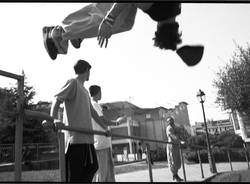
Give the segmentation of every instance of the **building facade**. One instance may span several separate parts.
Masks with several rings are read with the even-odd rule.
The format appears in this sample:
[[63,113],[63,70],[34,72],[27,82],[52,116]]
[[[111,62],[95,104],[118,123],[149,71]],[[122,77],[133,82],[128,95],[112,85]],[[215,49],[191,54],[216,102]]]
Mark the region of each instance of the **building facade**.
[[[150,108],[141,108],[131,103],[125,101],[123,102],[119,102],[107,103],[101,104],[103,111],[105,117],[110,120],[115,120],[119,117],[125,116],[124,121],[120,124],[116,126],[111,126],[112,133],[117,134],[129,136],[136,136],[145,138],[149,139],[162,140],[167,140],[166,135],[166,123],[165,121],[168,116],[174,116],[176,125],[184,127],[187,132],[191,135],[191,127],[190,125],[188,111],[186,102],[181,102],[173,108],[169,109],[164,107]],[[112,150],[114,154],[123,154],[126,152],[129,154],[134,154],[138,153],[139,143],[142,141],[130,139],[117,137],[112,137]],[[39,102],[36,104],[34,104],[33,110],[41,110],[48,113],[50,112],[51,102]],[[160,143],[148,142],[152,151],[158,148],[165,148],[166,145]],[[59,119],[63,120],[63,108],[60,108],[58,114]],[[142,144],[143,149],[145,150],[145,144]]]
[[[165,121],[168,116],[174,116],[175,120],[177,126],[183,126],[190,135],[192,133],[191,129],[188,112],[187,105],[189,105],[185,102],[181,102],[172,109],[168,109],[163,107],[151,108],[140,108],[128,102],[116,102],[110,103],[102,104],[104,111],[104,116],[111,120],[114,120],[121,116],[127,116],[126,120],[120,125],[111,127],[113,133],[118,134],[132,136],[137,136],[150,139],[162,140],[166,140],[166,123]],[[131,154],[138,152],[139,144],[141,141],[129,139],[119,138],[113,137],[112,140],[113,154],[123,154],[127,152]],[[158,148],[165,148],[166,145],[160,143],[148,142],[152,151]],[[145,144],[143,147],[145,148]]]
[[[207,127],[208,133],[213,135],[216,134],[220,134],[221,132],[228,131],[234,132],[234,128],[232,123],[229,118],[224,120],[208,121],[207,122]],[[195,135],[201,135],[199,134],[205,133],[205,127],[204,122],[195,122],[195,125],[192,126],[193,131]]]
[[230,114],[230,120],[232,124],[236,134],[242,137],[242,138],[248,147],[250,147],[250,120],[248,116],[246,114],[238,112],[239,111],[231,111]]

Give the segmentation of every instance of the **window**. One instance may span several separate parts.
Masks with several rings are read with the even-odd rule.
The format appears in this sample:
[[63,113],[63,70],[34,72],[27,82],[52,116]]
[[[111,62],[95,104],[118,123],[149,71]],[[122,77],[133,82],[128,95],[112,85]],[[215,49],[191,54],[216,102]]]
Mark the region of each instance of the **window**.
[[151,114],[146,114],[146,119],[150,119],[151,118]]

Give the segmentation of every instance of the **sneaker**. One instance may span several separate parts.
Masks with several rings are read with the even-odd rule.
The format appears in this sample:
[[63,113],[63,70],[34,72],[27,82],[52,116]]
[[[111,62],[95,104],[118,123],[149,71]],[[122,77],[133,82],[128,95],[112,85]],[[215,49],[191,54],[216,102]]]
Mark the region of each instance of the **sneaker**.
[[73,47],[77,49],[79,49],[81,45],[81,43],[83,39],[79,38],[80,39],[71,39],[70,41]]
[[61,26],[56,26],[51,32],[51,36],[55,45],[57,49],[59,54],[67,54],[68,46],[68,40],[63,40],[62,35],[65,31],[64,30]]
[[189,66],[194,66],[200,62],[202,58],[204,49],[204,46],[200,45],[192,46],[186,45],[184,46],[183,46],[176,51],[177,53],[185,63]]
[[43,27],[42,31],[43,33],[43,40],[45,48],[48,54],[52,60],[55,60],[57,57],[58,51],[51,37],[50,38],[51,32],[54,27]]
[[177,180],[175,181],[180,182],[184,180],[177,175],[179,174],[177,174],[173,176],[173,180]]

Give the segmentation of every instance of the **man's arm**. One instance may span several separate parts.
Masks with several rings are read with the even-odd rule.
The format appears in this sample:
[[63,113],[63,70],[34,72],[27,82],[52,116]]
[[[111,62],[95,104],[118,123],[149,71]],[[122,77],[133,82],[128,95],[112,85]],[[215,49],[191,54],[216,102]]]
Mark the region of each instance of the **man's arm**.
[[[52,102],[50,114],[53,118],[55,121],[58,117],[58,112],[60,105],[62,102],[57,99],[56,99]],[[57,122],[59,121],[49,122],[45,120],[45,121],[42,122],[43,127],[46,129],[48,129],[53,128],[55,131],[55,125],[56,127],[61,126],[57,124],[63,124],[60,122],[61,123]]]
[[132,4],[130,3],[114,3],[110,10],[109,12],[108,10],[107,16],[109,16],[109,15],[113,18],[115,19],[119,16],[122,11],[130,5]]
[[50,114],[54,119],[57,119],[58,117],[58,112],[60,105],[62,102],[60,100],[56,99],[55,100],[52,104]]
[[92,115],[92,117],[96,122],[97,123],[104,129],[106,130],[107,128],[107,126],[104,121],[103,118],[100,117],[97,113],[93,107],[93,106],[90,102],[91,117]]
[[[114,3],[112,7],[105,17],[102,21],[100,25],[98,30],[97,39],[99,43],[100,47],[102,47],[105,42],[105,47],[107,47],[108,41],[112,34],[112,28],[114,24],[116,19],[123,11],[123,10],[131,5],[131,3]],[[130,28],[126,28],[126,30],[124,31],[131,29],[132,27],[131,25]],[[117,33],[117,30],[116,31]]]
[[174,129],[171,127],[167,129],[168,133],[168,134],[175,143],[178,143],[180,141],[178,137],[174,132]]

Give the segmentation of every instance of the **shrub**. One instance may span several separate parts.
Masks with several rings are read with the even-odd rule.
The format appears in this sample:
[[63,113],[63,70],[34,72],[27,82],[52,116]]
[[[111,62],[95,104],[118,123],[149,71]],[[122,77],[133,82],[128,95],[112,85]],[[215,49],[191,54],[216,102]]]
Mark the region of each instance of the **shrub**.
[[158,147],[157,149],[152,151],[151,155],[153,160],[156,161],[166,161],[167,160],[167,156],[166,151],[164,148],[160,148]]
[[[227,152],[225,148],[220,148],[216,147],[212,149],[212,152],[215,162],[229,162]],[[243,150],[239,150],[233,149],[235,150],[230,150],[230,157],[231,161],[246,161],[245,154]],[[199,163],[198,156],[196,151],[189,151],[184,153],[184,157],[185,157],[187,161],[192,162]],[[208,163],[208,157],[207,150],[200,150],[200,155],[202,164],[203,163]]]

